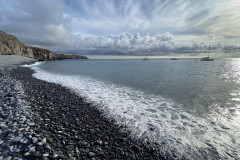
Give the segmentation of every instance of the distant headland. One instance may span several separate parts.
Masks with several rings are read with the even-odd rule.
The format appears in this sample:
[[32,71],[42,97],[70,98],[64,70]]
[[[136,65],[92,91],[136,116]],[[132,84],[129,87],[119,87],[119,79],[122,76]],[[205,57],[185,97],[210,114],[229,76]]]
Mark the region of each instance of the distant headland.
[[8,34],[2,31],[0,31],[0,55],[18,55],[36,59],[40,61],[58,60],[69,59],[87,59],[87,57],[85,56],[76,55],[72,54],[55,54],[50,51],[51,50],[36,47],[25,45],[18,40],[15,36]]

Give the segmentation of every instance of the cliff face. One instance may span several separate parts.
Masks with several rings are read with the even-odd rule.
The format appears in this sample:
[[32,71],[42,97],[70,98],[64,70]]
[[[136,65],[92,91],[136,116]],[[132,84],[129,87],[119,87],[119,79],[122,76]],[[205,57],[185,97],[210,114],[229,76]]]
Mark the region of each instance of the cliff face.
[[23,44],[15,37],[4,32],[0,31],[0,55],[19,55],[28,57],[33,58],[40,60],[52,60],[54,56],[53,57],[53,53],[49,50],[35,47],[27,46]]
[[72,59],[87,59],[87,57],[83,56],[76,55],[70,54],[54,54],[49,50],[36,47],[28,46],[27,46],[23,44],[15,37],[4,32],[0,31],[0,55],[19,55],[28,57],[36,59],[42,61],[49,60],[53,60]]
[[37,47],[25,46],[25,50],[24,51],[23,56],[25,56],[33,58],[40,60],[53,60],[54,55],[53,54],[50,50],[39,48]]
[[11,35],[6,34],[5,32],[0,31],[0,54],[15,54],[20,55],[22,52],[24,48],[22,43],[18,41],[19,40],[15,37]]

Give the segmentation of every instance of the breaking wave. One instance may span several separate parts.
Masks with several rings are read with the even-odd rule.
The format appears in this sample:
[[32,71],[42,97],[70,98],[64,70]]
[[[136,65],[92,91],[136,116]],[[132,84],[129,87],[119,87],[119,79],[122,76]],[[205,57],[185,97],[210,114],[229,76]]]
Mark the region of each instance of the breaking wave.
[[178,104],[172,100],[155,95],[146,93],[132,88],[114,84],[109,82],[100,81],[87,76],[75,75],[63,75],[49,72],[42,70],[34,65],[30,65],[36,72],[32,75],[39,79],[59,84],[70,89],[88,101],[93,103],[108,116],[115,119],[118,124],[126,126],[131,132],[134,137],[144,139],[152,143],[156,143],[160,144],[162,153],[178,155],[178,158],[197,159],[220,159],[218,158],[228,159],[240,157],[238,150],[240,147],[240,128],[237,123],[240,118],[240,107],[234,108],[236,115],[235,117],[223,116],[227,114],[220,114],[229,111],[219,108],[218,112],[212,112],[211,114],[199,116],[194,115],[180,107],[181,104]]

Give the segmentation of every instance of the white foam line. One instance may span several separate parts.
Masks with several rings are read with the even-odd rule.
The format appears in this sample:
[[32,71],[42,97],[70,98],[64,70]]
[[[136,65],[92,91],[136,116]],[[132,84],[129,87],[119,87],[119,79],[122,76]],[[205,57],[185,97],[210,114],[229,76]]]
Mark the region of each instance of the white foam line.
[[[169,99],[166,99],[160,96],[148,95],[140,91],[134,90],[131,88],[119,86],[100,81],[84,76],[65,76],[46,72],[34,67],[35,71],[34,77],[50,82],[56,83],[71,89],[81,96],[94,103],[98,104],[99,109],[104,110],[109,117],[114,117],[119,124],[126,125],[130,131],[131,130],[134,136],[144,138],[142,139],[147,139],[152,142],[165,143],[163,150],[167,152],[173,151],[181,156],[189,157],[192,153],[196,158],[203,158],[198,148],[211,148],[213,145],[223,158],[230,158],[224,151],[228,150],[230,154],[234,154],[237,146],[240,144],[240,139],[239,135],[234,137],[227,133],[223,127],[221,127],[222,122],[226,123],[227,119],[216,113],[212,114],[211,117],[204,116],[202,117],[198,117],[190,114],[178,108],[173,107],[177,105]],[[222,121],[218,122],[218,117],[221,117]],[[238,152],[236,156],[240,156]],[[239,131],[239,128],[235,129]]]
[[32,67],[37,67],[45,63],[46,62],[36,62],[32,64],[30,64],[20,65],[23,67],[27,67],[35,69]]

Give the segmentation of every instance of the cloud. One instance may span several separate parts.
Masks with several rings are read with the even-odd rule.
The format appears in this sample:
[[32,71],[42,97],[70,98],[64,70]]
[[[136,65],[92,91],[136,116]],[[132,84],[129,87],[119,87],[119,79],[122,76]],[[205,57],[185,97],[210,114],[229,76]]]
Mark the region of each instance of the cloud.
[[[145,34],[153,34],[160,31],[163,33],[167,31],[177,35],[182,33],[208,34],[211,32],[215,34],[220,31],[227,29],[224,24],[227,19],[229,27],[237,29],[240,23],[238,21],[240,14],[238,10],[240,3],[234,0],[227,1],[223,0],[210,0],[200,1],[188,0],[190,1],[180,0],[175,1],[167,0],[157,0],[141,1],[125,0],[119,1],[115,0],[111,1],[104,0],[100,1],[93,1],[80,0],[72,2],[67,1],[65,4],[66,11],[72,18],[72,26],[76,32],[91,33],[99,35],[114,34],[124,32],[130,32],[132,33],[137,32]],[[223,34],[232,34],[229,32],[220,32]]]
[[26,0],[8,0],[8,2],[0,1],[0,28],[4,31],[15,35],[24,43],[41,46],[50,46],[69,45],[71,42],[71,32],[69,26],[65,22],[65,20],[62,14],[63,12],[62,4],[58,1],[54,0],[49,1],[47,0],[38,0],[34,1]]
[[102,1],[94,0],[90,1],[86,0],[9,0],[0,0],[0,29],[8,33],[16,35],[23,43],[43,47],[54,50],[91,50],[112,51],[117,51],[124,53],[138,54],[143,53],[147,50],[153,54],[162,54],[176,52],[201,52],[205,50],[205,46],[219,44],[223,50],[224,46],[234,46],[232,47],[225,47],[224,51],[229,50],[237,50],[235,46],[240,46],[240,32],[238,31],[240,27],[240,14],[239,10],[240,6],[240,2],[233,0],[226,1],[224,0],[203,0],[205,1],[186,0],[152,0],[146,1],[124,0],[100,0]]
[[190,36],[189,38],[183,37],[183,39],[188,39],[181,43],[181,40],[177,37],[167,32],[163,34],[149,35],[150,34],[142,35],[138,33],[132,34],[127,32],[119,35],[110,35],[106,37],[100,37],[89,35],[82,35],[80,34],[75,36],[75,42],[73,47],[76,53],[93,54],[116,54],[114,53],[123,54],[132,54],[137,55],[146,54],[147,51],[151,55],[155,55],[178,54],[184,54],[189,53],[192,55],[196,55],[200,53],[204,53],[208,52],[209,45],[211,46],[212,52],[216,53],[223,52],[227,53],[228,52],[240,52],[240,47],[232,45],[224,44],[224,37],[212,34],[199,36]]
[[169,33],[167,31],[166,33],[161,35],[157,35],[156,39],[159,40],[164,41],[168,41],[172,39],[173,37],[174,36]]
[[99,49],[110,50],[117,50],[127,54],[129,53],[133,53],[140,54],[145,53],[147,50],[153,52],[157,52],[155,51],[161,52],[165,51],[170,52],[174,47],[174,43],[172,40],[174,36],[167,32],[167,33],[162,34],[158,34],[155,36],[145,35],[141,36],[138,32],[134,35],[127,32],[128,33],[123,33],[119,35],[110,35],[106,37],[85,36],[83,35],[76,35],[74,48],[81,50],[89,49],[96,50],[94,49],[101,50]]

